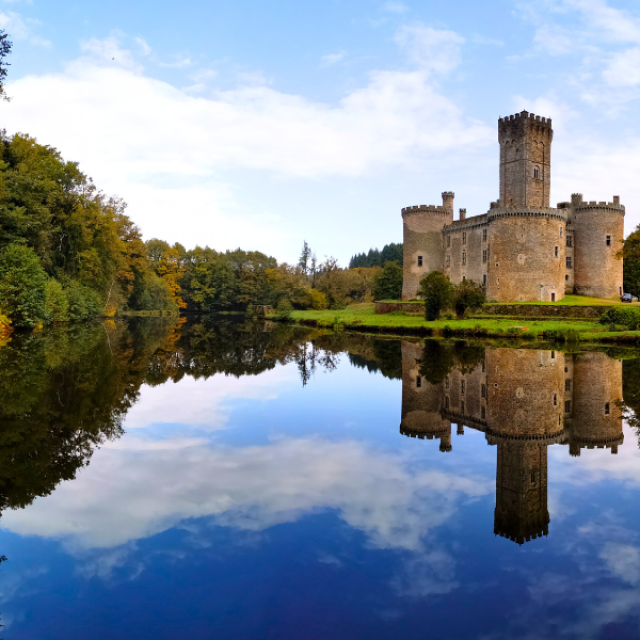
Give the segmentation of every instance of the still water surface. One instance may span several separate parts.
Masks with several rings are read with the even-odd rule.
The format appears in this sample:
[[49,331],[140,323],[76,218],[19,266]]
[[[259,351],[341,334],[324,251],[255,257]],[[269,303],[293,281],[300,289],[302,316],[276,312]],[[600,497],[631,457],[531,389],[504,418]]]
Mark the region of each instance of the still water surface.
[[384,340],[362,336],[326,335],[295,327],[259,327],[223,322],[147,320],[62,329],[15,339],[0,350],[0,556],[0,612],[5,640],[230,638],[316,639],[437,639],[638,638],[640,631],[640,458],[633,408],[640,405],[640,353],[630,350],[563,352],[525,346],[518,349],[458,342]]

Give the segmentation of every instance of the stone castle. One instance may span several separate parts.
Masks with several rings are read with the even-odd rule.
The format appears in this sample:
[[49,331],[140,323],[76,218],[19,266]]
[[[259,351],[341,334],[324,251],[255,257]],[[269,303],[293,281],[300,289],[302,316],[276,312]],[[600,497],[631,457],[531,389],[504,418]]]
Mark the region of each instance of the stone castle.
[[426,353],[424,344],[402,341],[402,404],[400,433],[406,436],[439,441],[440,452],[452,451],[452,422],[457,425],[456,434],[462,436],[466,427],[483,432],[489,445],[497,446],[495,534],[520,544],[548,534],[549,514],[547,503],[547,450],[550,445],[567,445],[571,456],[579,456],[584,449],[603,448],[616,454],[624,439],[621,407],[622,393],[622,362],[597,352],[573,354],[547,350],[487,348],[478,363],[472,366],[458,366],[436,379],[427,380],[425,366],[433,368],[434,357]]
[[523,301],[559,301],[567,293],[606,298],[621,297],[623,282],[622,259],[617,256],[622,247],[625,209],[616,195],[611,202],[584,201],[581,194],[573,194],[570,202],[559,203],[555,209],[549,206],[551,167],[551,145],[553,134],[551,119],[524,112],[498,120],[498,137],[500,148],[500,197],[485,214],[467,217],[465,209],[460,209],[459,219],[454,221],[454,192],[443,192],[443,206],[413,206],[402,209],[404,240],[404,276],[402,297],[406,300],[416,298],[421,278],[435,270],[442,271],[455,285],[468,278],[485,287],[487,300],[498,302]]

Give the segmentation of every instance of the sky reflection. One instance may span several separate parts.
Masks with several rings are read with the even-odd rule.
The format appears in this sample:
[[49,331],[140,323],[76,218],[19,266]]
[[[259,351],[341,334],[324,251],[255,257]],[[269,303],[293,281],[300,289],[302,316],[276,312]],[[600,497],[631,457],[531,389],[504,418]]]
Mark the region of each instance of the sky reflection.
[[[579,389],[571,387],[573,405],[553,404],[556,384],[564,395],[571,361],[579,388],[581,363],[614,368],[603,377],[590,373],[587,399],[597,404],[622,390],[622,367],[597,355],[584,358],[534,350],[519,354],[451,351],[437,355],[416,343],[397,344],[403,365],[381,362],[392,379],[382,375],[368,343],[333,346],[332,367],[318,369],[304,388],[300,381],[300,363],[293,358],[254,375],[228,376],[222,373],[141,386],[136,403],[124,419],[125,434],[96,450],[87,466],[27,507],[2,512],[0,541],[9,561],[0,568],[0,610],[6,638],[167,638],[187,635],[194,638],[409,637],[507,639],[637,637],[640,596],[640,517],[635,506],[640,493],[640,454],[635,431],[625,424],[623,434],[614,433],[618,414],[586,421]],[[499,517],[525,535],[537,508],[549,511],[548,535],[517,544],[493,533]],[[544,479],[532,476],[529,457],[501,472],[499,454],[523,450],[534,436],[547,453]],[[541,365],[541,377],[529,386],[525,370],[531,360]],[[543,489],[545,501],[532,503],[530,493]],[[464,417],[447,427],[465,400]],[[495,389],[503,399],[497,407],[488,391]],[[495,512],[496,494],[505,513]],[[558,432],[557,410],[564,410]]]

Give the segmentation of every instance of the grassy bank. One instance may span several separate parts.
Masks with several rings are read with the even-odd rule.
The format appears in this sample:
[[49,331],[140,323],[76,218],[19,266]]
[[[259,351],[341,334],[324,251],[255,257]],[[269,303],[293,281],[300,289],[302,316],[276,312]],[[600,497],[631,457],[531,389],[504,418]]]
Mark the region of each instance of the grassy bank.
[[429,323],[421,316],[399,312],[375,315],[373,303],[354,304],[342,310],[316,310],[294,311],[291,318],[296,322],[326,328],[341,327],[352,330],[395,335],[457,335],[486,337],[553,338],[566,339],[567,334],[573,339],[594,342],[637,342],[640,338],[640,331],[608,331],[606,327],[593,320],[565,319],[531,320],[524,318],[502,318],[498,317],[470,318],[461,320],[443,318]]

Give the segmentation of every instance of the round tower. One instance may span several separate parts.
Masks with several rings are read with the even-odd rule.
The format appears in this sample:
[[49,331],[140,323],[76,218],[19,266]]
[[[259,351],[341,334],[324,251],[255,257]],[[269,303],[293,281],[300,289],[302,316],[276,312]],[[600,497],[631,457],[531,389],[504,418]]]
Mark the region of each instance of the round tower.
[[622,362],[603,353],[582,353],[575,357],[573,372],[573,381],[574,389],[573,426],[570,437],[570,449],[572,455],[580,455],[581,448],[610,448],[613,453],[617,453],[617,448],[623,441],[622,413],[619,404],[622,399]]
[[625,206],[620,204],[619,196],[613,196],[613,202],[584,202],[581,194],[573,194],[572,199],[572,217],[575,230],[575,292],[581,295],[605,298],[619,298],[623,292],[623,259],[617,255],[623,247]]
[[435,270],[444,270],[444,253],[443,230],[445,225],[452,224],[454,193],[445,191],[442,195],[443,201],[443,206],[424,205],[402,208],[403,228],[403,269],[404,273],[402,297],[404,300],[415,299],[417,295],[421,278]]
[[488,211],[489,230],[488,234],[489,244],[487,287],[487,300],[499,302],[524,301],[530,302],[543,301],[560,301],[565,295],[565,277],[566,213],[562,210],[540,207],[494,207]]

